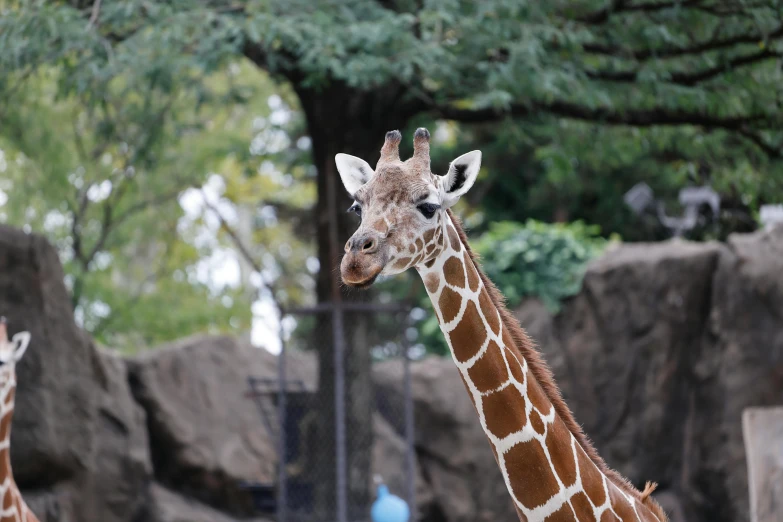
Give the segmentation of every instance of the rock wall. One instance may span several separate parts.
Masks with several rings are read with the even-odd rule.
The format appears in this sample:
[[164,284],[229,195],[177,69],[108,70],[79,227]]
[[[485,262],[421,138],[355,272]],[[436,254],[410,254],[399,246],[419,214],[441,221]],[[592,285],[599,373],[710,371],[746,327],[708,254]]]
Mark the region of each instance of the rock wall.
[[783,228],[731,237],[726,244],[696,244],[678,241],[649,245],[625,245],[601,258],[588,270],[581,293],[568,302],[560,314],[553,318],[534,302],[523,305],[516,315],[540,343],[569,404],[607,462],[639,485],[648,480],[659,481],[663,504],[690,521],[743,522],[749,519],[748,485],[741,425],[742,412],[745,407],[783,404]]
[[[554,317],[535,301],[526,302],[516,313],[546,354],[569,404],[608,462],[639,484],[651,479],[661,483],[661,499],[678,520],[729,522],[748,520],[748,493],[740,417],[744,407],[783,404],[783,230],[731,237],[727,244],[697,244],[675,241],[661,244],[620,246],[589,267],[582,290]],[[248,374],[274,377],[275,357],[232,338],[208,336],[188,338],[127,361],[97,348],[75,324],[56,251],[42,238],[0,225],[0,315],[8,315],[11,332],[30,330],[33,341],[18,367],[19,385],[12,437],[12,464],[25,497],[43,522],[229,522],[249,519],[248,498],[237,485],[240,480],[273,479],[274,451],[252,402],[242,397]],[[432,357],[413,366],[413,393],[416,411],[417,495],[421,520],[432,522],[475,522],[517,519],[497,467],[452,361]],[[374,465],[397,491],[404,491],[404,447],[398,418],[383,418],[383,411],[402,411],[402,367],[397,363],[377,364],[373,375],[379,395],[388,404],[374,416]],[[302,356],[289,365],[291,374],[315,388],[317,371],[312,360]]]

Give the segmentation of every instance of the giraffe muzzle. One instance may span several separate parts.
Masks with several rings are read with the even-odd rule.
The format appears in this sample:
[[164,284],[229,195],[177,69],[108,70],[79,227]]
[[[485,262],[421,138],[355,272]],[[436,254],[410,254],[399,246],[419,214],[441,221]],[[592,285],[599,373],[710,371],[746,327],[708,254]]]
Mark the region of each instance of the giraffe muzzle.
[[345,248],[346,253],[341,262],[341,278],[346,285],[358,288],[365,288],[370,286],[382,272],[385,265],[384,245],[381,237],[371,233],[357,233],[346,243]]

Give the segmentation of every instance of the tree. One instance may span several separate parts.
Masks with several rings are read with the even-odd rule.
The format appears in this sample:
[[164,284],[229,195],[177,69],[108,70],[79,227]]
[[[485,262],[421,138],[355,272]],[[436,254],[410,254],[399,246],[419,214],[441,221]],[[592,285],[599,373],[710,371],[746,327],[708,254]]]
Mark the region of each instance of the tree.
[[[329,232],[330,197],[339,209],[349,205],[336,180],[333,155],[342,151],[374,161],[386,130],[407,127],[420,118],[437,118],[469,123],[493,123],[499,128],[513,121],[546,117],[628,128],[680,127],[698,137],[715,134],[743,142],[771,159],[768,174],[779,174],[782,76],[779,65],[783,27],[778,1],[704,0],[597,0],[540,2],[432,0],[329,1],[259,0],[243,3],[197,0],[131,0],[110,2],[75,0],[68,2],[4,2],[8,10],[0,26],[0,66],[19,75],[42,64],[59,64],[65,68],[61,90],[79,95],[95,106],[109,78],[140,75],[165,85],[181,77],[200,85],[196,72],[211,71],[238,54],[292,86],[304,111],[312,144],[312,159],[318,171],[316,217],[320,269],[317,285],[319,299],[327,301],[335,290],[333,263],[339,250]],[[352,384],[348,410],[357,438],[349,458],[349,476],[366,477],[369,464],[369,357],[357,349],[347,361],[347,377]],[[332,389],[332,356],[327,348],[321,354],[321,390]],[[363,336],[365,321],[353,320],[348,334],[355,345]],[[352,500],[358,505],[366,504],[368,489],[356,483]],[[337,236],[347,237],[355,223],[340,215]],[[331,410],[323,411],[324,436],[330,434]],[[367,299],[367,294],[346,294],[345,300]]]
[[[314,200],[310,173],[302,161],[308,154],[297,147],[296,128],[285,122],[268,121],[290,113],[264,74],[249,66],[232,66],[219,77],[208,77],[198,111],[194,111],[191,93],[151,96],[141,107],[133,107],[133,100],[145,100],[144,93],[129,87],[105,93],[103,106],[92,110],[73,99],[57,99],[56,71],[38,74],[21,89],[13,89],[0,105],[4,125],[0,131],[1,173],[0,220],[46,234],[60,251],[77,321],[103,344],[130,352],[200,331],[244,333],[250,329],[250,304],[258,298],[252,284],[215,286],[208,274],[212,258],[220,257],[222,249],[234,247],[231,237],[219,234],[215,216],[203,206],[184,210],[180,202],[198,200],[199,188],[204,184],[232,210],[243,206],[251,196],[254,204],[262,204],[265,220],[252,230],[251,242],[277,253],[265,256],[264,269],[274,271],[291,302],[302,302],[310,283],[287,270],[282,258],[294,258],[299,266],[310,253],[288,228],[296,225],[291,216],[301,215]],[[252,141],[271,133],[279,137],[275,148],[254,146]],[[288,175],[300,180],[300,190],[290,195]],[[252,104],[240,98],[250,87],[256,98]],[[275,210],[281,210],[288,219],[278,223]],[[276,108],[267,105],[271,95]]]

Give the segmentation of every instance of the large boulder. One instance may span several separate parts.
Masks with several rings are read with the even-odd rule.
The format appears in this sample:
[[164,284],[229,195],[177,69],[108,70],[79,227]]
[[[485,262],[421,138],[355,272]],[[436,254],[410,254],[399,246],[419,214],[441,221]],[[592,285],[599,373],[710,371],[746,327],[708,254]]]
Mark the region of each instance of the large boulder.
[[94,393],[94,353],[90,343],[74,322],[71,301],[64,284],[64,276],[57,252],[43,237],[0,225],[0,315],[7,316],[10,334],[27,329],[31,334],[31,345],[17,367],[18,385],[11,441],[12,464],[17,482],[23,488],[46,488],[74,477],[89,466],[95,443],[94,425],[97,414],[98,393]]
[[94,520],[109,521],[135,520],[132,516],[140,517],[149,513],[147,488],[151,480],[152,470],[145,412],[134,400],[130,390],[126,363],[121,357],[104,350],[97,350],[94,366],[96,386],[99,399],[97,414],[93,428],[95,435],[95,446],[91,465],[80,485],[82,490],[87,490],[96,501],[93,510]]
[[550,365],[569,405],[607,462],[641,486],[647,479],[660,482],[661,500],[682,519],[691,521],[742,522],[748,520],[748,489],[741,428],[741,412],[746,406],[780,404],[783,388],[783,229],[729,237],[728,245],[691,243],[676,240],[664,243],[619,246],[594,263],[587,272],[582,291],[566,303],[555,318],[535,303],[525,302],[516,313],[524,327],[529,327]]
[[63,522],[73,520],[120,522],[135,520],[145,512],[144,496],[151,471],[142,410],[132,400],[122,361],[99,350],[74,322],[71,301],[64,284],[63,273],[56,250],[44,238],[0,225],[0,315],[7,316],[11,333],[25,329],[31,333],[30,347],[16,368],[18,384],[11,440],[12,464],[15,478],[41,520]]
[[[276,356],[243,341],[225,336],[195,336],[150,351],[130,361],[130,378],[135,398],[145,409],[156,479],[169,488],[188,495],[201,502],[238,515],[247,515],[253,512],[249,494],[241,486],[244,481],[275,483],[276,451],[273,439],[266,430],[255,401],[248,397],[248,377],[275,379]],[[299,378],[312,386],[315,381],[316,369],[313,359],[289,355],[289,378]]]
[[[405,440],[381,414],[375,412],[373,419],[374,440],[372,454],[372,477],[380,476],[391,492],[407,500],[408,487],[407,450]],[[431,488],[424,478],[422,470],[414,453],[414,488],[415,502],[420,508],[419,520],[427,520],[426,514],[431,508],[434,498]]]
[[693,371],[700,386],[695,387],[696,408],[702,411],[693,436],[693,456],[701,465],[692,469],[689,477],[711,519],[743,522],[749,520],[749,503],[745,456],[741,425],[742,411],[749,406],[783,405],[783,226],[774,229],[751,234],[730,236],[727,248],[723,250],[713,280],[711,296],[711,309],[703,339],[702,356]]
[[[153,483],[150,488],[150,497],[151,509],[154,514],[152,518],[145,520],[145,522],[240,522],[240,521],[199,502],[184,497],[175,492],[168,489],[157,483]],[[269,522],[262,519],[241,519],[241,522]]]

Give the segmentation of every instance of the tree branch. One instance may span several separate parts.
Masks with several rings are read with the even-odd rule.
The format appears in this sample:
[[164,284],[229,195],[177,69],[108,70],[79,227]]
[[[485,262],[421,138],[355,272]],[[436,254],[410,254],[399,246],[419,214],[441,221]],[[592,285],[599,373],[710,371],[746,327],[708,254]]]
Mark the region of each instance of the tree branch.
[[759,33],[743,34],[725,38],[705,41],[688,47],[664,47],[657,49],[652,48],[640,49],[631,49],[612,46],[602,43],[588,43],[581,46],[584,50],[591,53],[643,61],[653,58],[673,58],[729,48],[741,44],[756,44],[781,38],[783,34],[783,23],[767,34]]
[[775,158],[779,158],[783,157],[783,145],[777,147],[771,144],[759,134],[748,129],[743,128],[736,131],[743,137],[751,141],[762,150],[770,157]]
[[268,291],[273,303],[277,310],[280,319],[284,318],[284,308],[277,298],[277,289],[275,283],[264,280],[263,275],[263,267],[253,255],[236,232],[230,225],[218,208],[210,202],[202,189],[202,200],[206,208],[212,212],[218,219],[220,223],[221,229],[227,233],[241,255],[260,276],[261,283]]
[[682,110],[672,110],[663,108],[651,109],[635,109],[619,110],[606,107],[591,108],[569,102],[556,101],[552,102],[533,102],[527,105],[513,105],[504,112],[493,108],[477,109],[461,109],[450,106],[437,106],[431,108],[445,119],[469,123],[475,123],[496,121],[508,117],[527,117],[536,113],[547,113],[557,116],[573,119],[615,125],[625,125],[643,127],[658,125],[693,125],[731,130],[737,130],[752,122],[765,122],[768,118],[764,115],[748,115],[728,117],[715,116],[701,112],[694,112]]
[[[781,58],[782,54],[766,48],[757,52],[735,57],[725,63],[696,72],[672,72],[666,83],[688,86],[693,86],[740,67],[749,65],[773,58]],[[592,79],[606,81],[624,83],[632,83],[638,79],[639,71],[610,71],[598,70],[587,72],[587,76]]]
[[719,129],[735,132],[751,141],[771,158],[783,158],[783,145],[779,146],[772,145],[759,135],[757,130],[751,130],[750,124],[755,123],[774,129],[779,128],[779,124],[769,121],[768,117],[762,115],[756,116],[752,115],[729,117],[720,117],[698,112],[674,111],[663,109],[637,110],[616,110],[604,107],[598,108],[590,108],[567,102],[552,102],[548,103],[535,103],[528,105],[514,105],[504,112],[491,108],[473,110],[456,108],[449,106],[439,106],[431,108],[443,118],[466,123],[477,123],[497,121],[507,117],[523,118],[538,113],[547,113],[554,116],[590,122],[614,125],[625,125],[638,127],[688,125],[700,126],[709,129]]
[[597,11],[576,18],[577,21],[587,24],[594,25],[602,24],[608,21],[612,14],[617,14],[625,12],[653,12],[673,8],[678,8],[694,6],[702,2],[704,0],[675,0],[667,2],[649,2],[637,4],[630,4],[625,0],[612,0],[607,6]]

